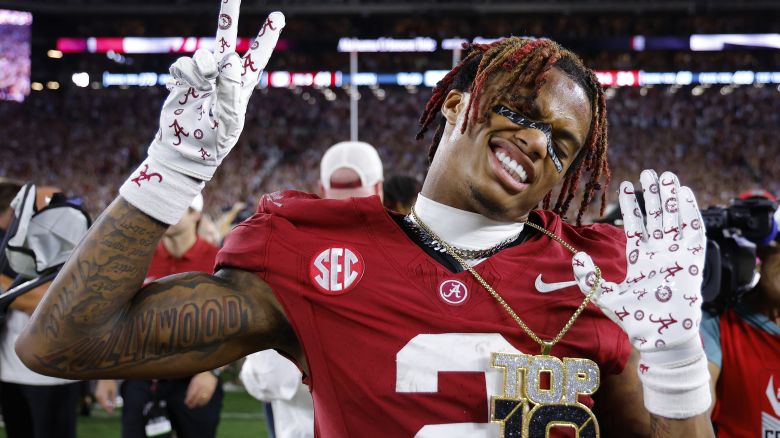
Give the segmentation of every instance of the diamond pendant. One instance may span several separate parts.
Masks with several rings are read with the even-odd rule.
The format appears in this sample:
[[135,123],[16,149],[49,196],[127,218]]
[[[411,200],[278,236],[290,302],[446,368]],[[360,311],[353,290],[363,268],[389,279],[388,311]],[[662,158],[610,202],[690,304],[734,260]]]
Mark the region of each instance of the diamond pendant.
[[[501,424],[501,438],[545,438],[551,427],[569,427],[575,430],[575,436],[583,438],[599,438],[599,427],[595,416],[589,408],[577,400],[578,395],[589,395],[595,393],[600,383],[599,369],[596,363],[588,359],[576,358],[559,358],[544,354],[534,356],[514,353],[491,353],[492,366],[503,371],[503,396],[491,398],[491,421]],[[549,385],[546,389],[542,387],[543,374],[549,377]]]

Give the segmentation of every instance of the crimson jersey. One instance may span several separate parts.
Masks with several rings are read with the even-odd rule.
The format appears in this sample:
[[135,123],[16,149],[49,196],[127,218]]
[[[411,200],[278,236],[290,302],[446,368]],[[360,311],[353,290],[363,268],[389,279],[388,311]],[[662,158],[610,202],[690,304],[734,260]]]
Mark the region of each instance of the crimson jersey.
[[[720,344],[722,355],[722,362],[716,389],[717,400],[712,415],[713,422],[717,427],[719,437],[766,437],[771,438],[780,437],[780,335],[756,327],[747,322],[734,309],[728,309],[720,317]],[[773,379],[777,372],[777,380]]]
[[[256,214],[231,232],[217,258],[217,267],[234,267],[255,272],[272,287],[302,345],[310,371],[308,379],[315,405],[315,433],[321,437],[374,436],[401,437],[498,437],[500,427],[489,419],[490,397],[502,395],[503,374],[491,365],[491,352],[540,354],[540,347],[524,333],[503,308],[476,281],[469,272],[451,273],[411,240],[375,197],[328,201],[300,192],[287,191],[263,197]],[[531,329],[544,339],[553,339],[583,301],[583,294],[573,282],[572,254],[558,243],[539,235],[524,243],[505,249],[474,268],[500,293]],[[599,364],[602,375],[621,372],[631,351],[626,335],[591,303],[563,339],[552,350],[553,356],[588,358]],[[607,279],[621,281],[625,276],[624,233],[607,225],[573,228],[548,211],[534,212],[543,225],[579,250],[589,251]],[[592,406],[592,399],[580,395],[580,401]]]
[[219,249],[199,237],[193,246],[185,252],[182,256],[178,258],[169,253],[162,241],[159,242],[154,254],[144,282],[145,284],[158,279],[171,275],[184,272],[212,272],[216,257]]

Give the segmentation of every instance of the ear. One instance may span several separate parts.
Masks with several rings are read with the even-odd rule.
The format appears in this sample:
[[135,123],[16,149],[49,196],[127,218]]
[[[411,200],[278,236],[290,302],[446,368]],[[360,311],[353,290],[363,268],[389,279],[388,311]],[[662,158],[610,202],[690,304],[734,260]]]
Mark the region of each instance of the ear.
[[451,90],[443,102],[441,110],[442,114],[449,124],[456,124],[459,113],[465,108],[467,101],[465,94],[461,91],[457,90]]
[[318,182],[319,194],[321,198],[326,198],[325,193],[325,188],[321,181]]
[[374,194],[380,197],[380,201],[383,201],[383,181],[380,181],[375,184],[374,189]]

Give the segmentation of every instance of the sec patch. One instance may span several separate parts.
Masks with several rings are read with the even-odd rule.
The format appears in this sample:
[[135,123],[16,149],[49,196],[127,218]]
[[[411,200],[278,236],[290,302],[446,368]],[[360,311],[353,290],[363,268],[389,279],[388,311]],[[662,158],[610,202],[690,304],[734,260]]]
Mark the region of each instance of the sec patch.
[[326,249],[314,256],[310,265],[310,278],[313,285],[322,293],[334,296],[341,295],[353,289],[360,281],[365,271],[365,263],[360,253],[354,248],[347,246],[334,246]]

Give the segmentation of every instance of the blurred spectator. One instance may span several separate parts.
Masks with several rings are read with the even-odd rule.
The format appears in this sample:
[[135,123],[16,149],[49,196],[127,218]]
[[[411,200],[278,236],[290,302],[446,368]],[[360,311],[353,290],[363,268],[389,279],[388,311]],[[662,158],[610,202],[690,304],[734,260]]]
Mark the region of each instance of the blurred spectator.
[[266,411],[267,423],[270,438],[312,438],[314,434],[314,419],[313,402],[308,386],[302,383],[302,373],[292,362],[274,350],[264,350],[252,354],[246,358],[240,373],[240,378],[250,395],[259,400],[266,402]]
[[[14,217],[14,212],[10,205],[11,202],[22,187],[22,183],[6,178],[0,177],[0,241],[4,240],[6,232]],[[15,278],[17,274],[11,269],[7,262],[4,262],[0,269],[0,290],[6,291],[11,283]]]
[[[46,438],[51,437],[76,438],[76,410],[80,400],[81,390],[79,382],[46,376],[33,372],[22,363],[15,351],[15,342],[52,281],[39,282],[44,279],[39,275],[20,275],[14,272],[5,255],[5,248],[1,248],[4,268],[0,277],[3,292],[8,292],[7,288],[28,281],[39,284],[11,301],[9,306],[3,299],[4,322],[0,336],[0,401],[7,438]],[[4,236],[14,220],[14,212],[10,205],[12,198],[22,189],[21,184],[3,178],[0,182],[0,226]],[[40,187],[32,197],[37,209],[43,209],[59,190],[53,187]],[[63,240],[62,250],[69,248]],[[81,237],[87,232],[85,227],[81,232]]]
[[[270,402],[270,409],[266,408],[270,436],[280,438],[305,438],[314,436],[314,416],[312,399],[307,385],[302,384],[303,375],[296,365],[272,349],[255,353],[247,357],[242,368],[240,376],[250,394],[261,401]],[[345,199],[353,197],[382,196],[383,175],[383,164],[375,148],[366,142],[345,141],[335,144],[326,151],[320,162],[320,190],[324,198],[333,199]]]
[[326,151],[320,162],[320,190],[324,198],[333,199],[343,199],[354,197],[383,196],[382,188],[384,179],[382,162],[375,148],[366,142],[349,141],[335,144]]
[[[780,160],[776,160],[776,127],[780,125],[780,112],[776,111],[780,94],[774,86],[745,86],[610,88],[608,107],[612,181],[631,180],[645,168],[670,169],[695,191],[700,207],[726,203],[736,195],[735,187],[760,186],[780,193]],[[0,119],[4,120],[5,143],[0,152],[0,175],[25,179],[36,173],[46,182],[61,181],[62,185],[84,194],[85,204],[95,216],[107,205],[130,170],[139,163],[158,123],[153,115],[164,99],[160,88],[86,90],[82,89],[35,93],[23,104],[0,102]],[[348,129],[349,99],[342,89],[260,89],[250,102],[246,128],[227,165],[220,169],[204,193],[211,201],[206,211],[215,217],[238,201],[253,207],[262,194],[292,188],[318,192],[319,160],[326,148],[340,140]],[[388,173],[404,173],[420,181],[427,171],[426,150],[430,137],[418,142],[413,140],[418,112],[431,90],[388,86],[381,91],[361,88],[360,132],[362,140],[375,145]],[[608,189],[609,201],[617,201],[613,190]]]

